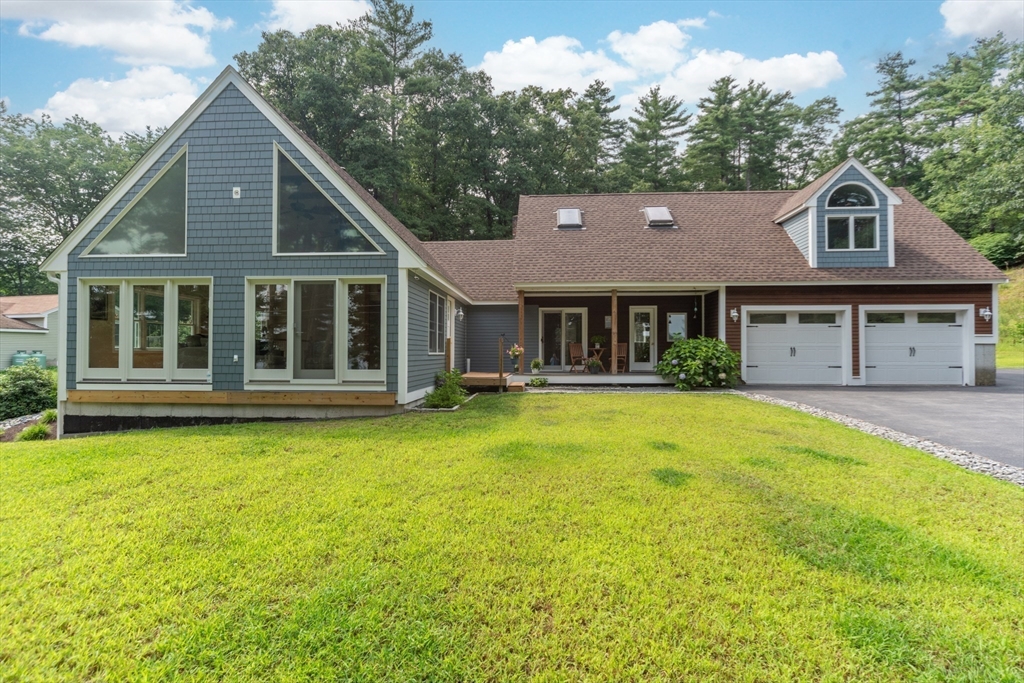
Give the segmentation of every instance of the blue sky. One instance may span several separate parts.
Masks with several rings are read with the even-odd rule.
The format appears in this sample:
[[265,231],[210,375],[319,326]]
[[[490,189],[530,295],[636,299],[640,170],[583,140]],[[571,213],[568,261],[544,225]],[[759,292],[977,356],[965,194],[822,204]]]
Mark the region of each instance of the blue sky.
[[[775,89],[790,89],[802,105],[827,95],[835,95],[848,118],[868,109],[865,92],[875,87],[874,63],[887,52],[901,50],[923,70],[944,59],[946,52],[966,49],[974,39],[1002,31],[1015,40],[1024,37],[1024,0],[952,0],[821,2],[643,2],[581,0],[557,2],[486,0],[424,0],[414,3],[418,17],[434,22],[433,47],[461,54],[468,66],[486,69],[499,89],[514,89],[526,84],[580,89],[597,77],[609,82],[626,110],[653,84],[684,99],[690,110],[712,80],[726,74],[763,81]],[[191,1],[165,0],[96,2],[56,0],[1,0],[0,5],[0,94],[12,111],[38,115],[45,111],[60,121],[76,112],[114,132],[171,124],[238,51],[256,49],[262,30],[280,28],[300,31],[318,23],[345,21],[366,11],[363,0]]]

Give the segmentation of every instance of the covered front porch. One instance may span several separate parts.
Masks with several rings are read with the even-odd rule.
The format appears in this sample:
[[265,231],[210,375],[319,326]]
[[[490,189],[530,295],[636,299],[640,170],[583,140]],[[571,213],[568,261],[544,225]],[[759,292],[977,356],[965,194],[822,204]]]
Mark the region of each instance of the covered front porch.
[[[518,289],[518,343],[525,350],[513,381],[527,381],[536,376],[545,377],[550,384],[606,384],[637,385],[666,383],[655,371],[658,360],[674,339],[718,335],[720,289],[707,287],[664,286],[658,289],[591,289],[576,291],[565,289]],[[539,372],[533,373],[530,366],[539,360]]]

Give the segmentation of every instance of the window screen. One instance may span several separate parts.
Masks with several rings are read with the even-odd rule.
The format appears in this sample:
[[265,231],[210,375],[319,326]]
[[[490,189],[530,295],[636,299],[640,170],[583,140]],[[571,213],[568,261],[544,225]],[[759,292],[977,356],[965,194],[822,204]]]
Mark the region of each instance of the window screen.
[[278,150],[278,193],[277,252],[282,253],[341,253],[378,252],[376,248],[359,230],[327,197],[284,153]]
[[115,224],[99,242],[93,246],[89,253],[99,255],[185,254],[186,238],[186,160],[187,154],[183,154],[161,175],[143,189],[138,200],[125,212],[115,219]]

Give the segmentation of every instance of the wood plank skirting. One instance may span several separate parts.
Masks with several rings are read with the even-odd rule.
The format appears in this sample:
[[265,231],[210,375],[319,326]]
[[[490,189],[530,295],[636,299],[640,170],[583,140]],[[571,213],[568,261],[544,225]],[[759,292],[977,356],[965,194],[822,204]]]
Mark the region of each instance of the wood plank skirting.
[[143,391],[126,389],[122,390],[68,390],[68,401],[74,403],[171,404],[260,405],[362,406],[395,406],[397,394],[389,392],[292,391]]

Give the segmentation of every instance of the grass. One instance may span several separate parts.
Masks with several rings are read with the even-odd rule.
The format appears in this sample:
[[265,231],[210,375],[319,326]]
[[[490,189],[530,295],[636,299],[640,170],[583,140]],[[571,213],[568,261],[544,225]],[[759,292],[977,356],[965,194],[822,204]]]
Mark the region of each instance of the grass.
[[24,428],[15,437],[15,441],[28,441],[45,440],[49,435],[49,429],[46,424],[38,423]]
[[482,395],[456,413],[414,414],[378,420],[196,428],[0,446],[0,680],[160,680],[643,681],[1024,681],[1023,490],[906,448],[797,412],[729,395]]
[[1010,282],[999,286],[999,315],[1000,339],[996,351],[996,363],[998,368],[1024,368],[1024,267],[1005,271]]

